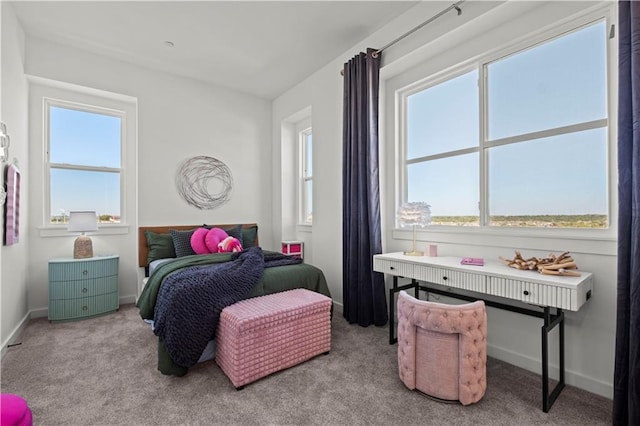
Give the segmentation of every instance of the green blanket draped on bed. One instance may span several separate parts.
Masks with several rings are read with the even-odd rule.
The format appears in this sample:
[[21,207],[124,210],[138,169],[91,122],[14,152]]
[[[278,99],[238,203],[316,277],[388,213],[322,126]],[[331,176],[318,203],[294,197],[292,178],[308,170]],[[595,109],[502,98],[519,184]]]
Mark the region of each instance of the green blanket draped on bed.
[[[305,288],[322,294],[331,297],[324,275],[321,270],[311,265],[301,263],[299,264],[265,268],[263,276],[250,293],[248,298],[260,296],[297,288]],[[232,253],[217,253],[206,255],[197,255],[181,257],[161,265],[154,270],[136,304],[140,310],[140,314],[143,319],[153,320],[156,300],[159,289],[163,282],[165,277],[184,268],[201,266],[232,261]],[[166,351],[163,343],[159,338],[158,351],[158,369],[164,374],[181,376],[187,373],[187,368],[179,366],[173,362]]]

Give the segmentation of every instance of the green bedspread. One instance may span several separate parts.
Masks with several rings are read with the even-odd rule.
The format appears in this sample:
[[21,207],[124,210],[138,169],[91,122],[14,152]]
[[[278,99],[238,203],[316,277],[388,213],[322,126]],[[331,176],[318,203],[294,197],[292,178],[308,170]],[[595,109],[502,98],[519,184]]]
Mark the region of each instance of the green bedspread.
[[[265,268],[262,278],[249,294],[248,298],[260,296],[297,288],[305,288],[331,297],[324,275],[320,269],[308,264],[301,263],[297,264]],[[187,256],[162,264],[154,270],[136,304],[140,310],[140,314],[143,319],[154,319],[155,302],[164,278],[175,272],[187,267],[195,267],[232,261],[232,253],[217,253],[216,254]],[[170,359],[162,342],[159,339],[158,350],[158,369],[164,374],[181,376],[187,373],[187,368],[179,366]]]

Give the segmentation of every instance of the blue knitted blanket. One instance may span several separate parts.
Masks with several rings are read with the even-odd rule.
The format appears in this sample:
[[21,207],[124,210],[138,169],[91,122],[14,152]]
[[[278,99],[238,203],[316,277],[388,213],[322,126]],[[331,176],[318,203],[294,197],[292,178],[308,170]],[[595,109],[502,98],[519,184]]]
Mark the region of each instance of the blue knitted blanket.
[[262,249],[257,246],[236,254],[232,261],[221,264],[186,268],[166,277],[159,290],[156,302],[154,316],[154,332],[164,343],[171,359],[178,365],[188,367],[195,365],[208,342],[214,338],[221,311],[227,306],[246,298],[252,289],[261,279],[265,267],[299,263],[299,259],[281,255],[270,255],[266,262]]

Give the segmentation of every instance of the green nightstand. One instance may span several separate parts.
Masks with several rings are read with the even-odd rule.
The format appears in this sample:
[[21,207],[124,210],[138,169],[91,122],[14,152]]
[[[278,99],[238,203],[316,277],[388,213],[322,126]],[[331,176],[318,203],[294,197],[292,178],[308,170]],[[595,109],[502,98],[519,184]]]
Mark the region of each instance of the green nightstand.
[[118,271],[119,255],[110,255],[81,259],[62,258],[49,260],[49,297],[48,320],[54,321],[80,319],[119,310]]

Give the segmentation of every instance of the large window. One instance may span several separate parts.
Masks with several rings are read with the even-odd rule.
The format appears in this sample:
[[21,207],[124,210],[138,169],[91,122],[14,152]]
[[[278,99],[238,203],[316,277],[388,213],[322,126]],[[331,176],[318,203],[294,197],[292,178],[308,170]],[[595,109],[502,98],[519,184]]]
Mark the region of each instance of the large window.
[[606,228],[609,224],[607,52],[607,28],[604,20],[599,20],[514,51],[505,51],[399,93],[403,110],[400,115],[403,121],[402,144],[403,162],[402,201],[424,201],[432,206],[433,224],[464,226],[579,228]]
[[119,223],[121,219],[122,146],[124,113],[90,106],[50,100],[45,100],[47,126],[47,166],[49,174],[49,224],[67,223],[70,210],[92,210],[97,212],[101,223]]
[[312,201],[313,187],[312,152],[312,128],[307,124],[298,126],[298,137],[300,173],[299,182],[299,197],[300,223],[309,225],[312,224],[313,214],[313,205]]

